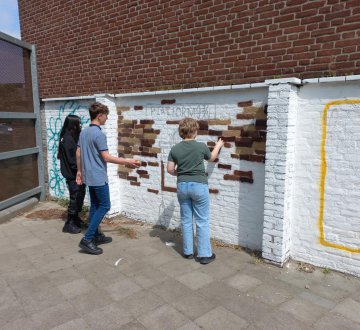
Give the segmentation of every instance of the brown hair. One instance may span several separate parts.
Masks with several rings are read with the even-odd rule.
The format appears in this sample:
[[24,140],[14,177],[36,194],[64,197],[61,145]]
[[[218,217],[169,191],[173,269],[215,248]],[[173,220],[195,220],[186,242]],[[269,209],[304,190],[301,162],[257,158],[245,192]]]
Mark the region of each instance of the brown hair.
[[195,119],[191,118],[185,118],[181,120],[179,124],[179,134],[182,139],[188,138],[192,138],[197,132],[199,128],[199,124],[198,123]]
[[94,102],[96,103],[91,104],[89,108],[89,111],[90,119],[93,120],[97,117],[98,114],[109,114],[109,110],[107,106],[102,104],[98,102]]

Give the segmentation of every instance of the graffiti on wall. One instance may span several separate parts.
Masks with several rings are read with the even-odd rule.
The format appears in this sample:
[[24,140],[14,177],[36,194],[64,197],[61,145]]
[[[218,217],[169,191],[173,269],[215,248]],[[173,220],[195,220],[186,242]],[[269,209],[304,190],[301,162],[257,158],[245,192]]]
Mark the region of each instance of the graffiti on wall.
[[[359,235],[359,231],[356,232],[356,228],[360,228],[358,208],[356,201],[356,197],[352,200],[356,202],[352,207],[346,197],[359,190],[359,186],[355,187],[342,196],[341,198],[350,210],[347,210],[346,218],[340,227],[344,227],[344,222],[349,228],[344,230],[344,228],[336,228],[336,221],[332,221],[329,213],[327,219],[325,216],[326,196],[326,186],[329,186],[328,178],[330,170],[336,173],[334,180],[338,184],[342,177],[346,177],[345,185],[347,190],[351,180],[349,178],[350,173],[340,173],[344,168],[351,169],[355,178],[359,176],[360,169],[357,158],[356,143],[353,138],[350,138],[344,134],[352,134],[352,129],[360,126],[360,120],[360,99],[352,100],[338,100],[327,103],[324,108],[322,114],[322,127],[321,150],[320,197],[318,223],[319,229],[319,240],[321,245],[353,253],[360,253],[360,237],[357,236],[359,247],[353,247],[356,238],[351,240],[351,245],[346,243],[344,237],[339,237],[346,230],[353,237],[354,232]],[[337,157],[334,162],[339,162],[340,159],[350,166],[341,166],[329,168],[330,156],[336,153]],[[337,243],[332,242],[326,237],[325,228],[330,226],[332,227],[332,239],[336,238]],[[329,138],[331,133],[336,135],[334,140],[341,144],[338,149],[329,142]],[[345,149],[344,158],[339,158],[338,152],[340,148]],[[335,205],[330,200],[327,205]],[[337,211],[341,208],[337,206]],[[345,135],[342,138],[341,134]],[[354,114],[357,114],[355,118]],[[352,153],[350,149],[353,149]]]
[[[236,105],[239,110],[235,116],[237,120],[244,120],[248,124],[232,126],[232,119],[217,119],[216,112],[216,104],[177,104],[175,99],[162,100],[160,105],[137,105],[133,107],[118,107],[119,147],[119,156],[129,158],[140,156],[155,158],[153,162],[142,161],[140,168],[135,171],[123,165],[119,166],[118,173],[120,178],[130,181],[130,185],[140,186],[143,179],[149,179],[148,166],[155,166],[160,168],[161,174],[161,191],[176,192],[176,188],[165,185],[165,175],[163,155],[167,155],[171,146],[179,141],[177,129],[180,119],[188,116],[197,119],[199,124],[198,136],[208,136],[214,140],[221,138],[225,141],[224,148],[232,148],[231,158],[253,162],[265,163],[266,124],[267,118],[267,107],[262,104],[258,105],[251,101],[240,102]],[[216,160],[216,166],[224,172],[223,179],[253,184],[253,171],[243,171],[232,169],[232,165]],[[151,119],[124,119],[127,111],[144,111],[144,118],[161,118],[166,126],[167,141],[158,139],[161,130],[154,128],[155,121]],[[208,141],[207,144],[210,150],[214,149],[215,141]],[[146,190],[152,193],[159,193],[158,189],[151,187]],[[210,189],[210,193],[219,193],[218,189]]]
[[62,175],[61,175],[59,163],[57,156],[58,146],[60,134],[64,121],[67,115],[71,114],[79,116],[81,120],[82,125],[89,123],[89,118],[87,114],[88,106],[86,105],[80,104],[75,101],[67,101],[61,105],[55,116],[50,117],[48,124],[47,131],[47,145],[48,157],[50,161],[51,165],[49,172],[49,188],[53,193],[57,197],[63,197],[66,190],[66,182]]

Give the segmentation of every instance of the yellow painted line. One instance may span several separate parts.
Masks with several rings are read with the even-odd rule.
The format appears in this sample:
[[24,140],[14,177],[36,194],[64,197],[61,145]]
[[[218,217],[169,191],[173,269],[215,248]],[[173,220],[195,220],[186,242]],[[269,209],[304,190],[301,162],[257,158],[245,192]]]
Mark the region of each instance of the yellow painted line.
[[332,101],[326,104],[323,110],[322,121],[322,128],[321,151],[321,167],[320,190],[320,200],[319,217],[318,221],[320,237],[319,240],[322,245],[346,251],[356,253],[360,253],[360,248],[350,248],[343,245],[332,243],[325,240],[324,233],[324,225],[323,221],[324,211],[324,206],[325,182],[327,169],[325,143],[326,145],[327,122],[326,124],[327,117],[327,113],[330,107],[335,105],[354,104],[360,104],[360,99],[356,99],[352,100],[340,100]]

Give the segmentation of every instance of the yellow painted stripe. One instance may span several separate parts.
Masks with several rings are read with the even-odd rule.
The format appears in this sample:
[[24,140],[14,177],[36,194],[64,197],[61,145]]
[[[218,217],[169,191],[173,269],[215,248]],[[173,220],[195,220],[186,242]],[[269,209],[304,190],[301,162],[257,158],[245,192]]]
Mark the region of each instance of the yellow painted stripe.
[[327,114],[330,107],[335,105],[354,104],[360,104],[360,99],[355,99],[353,100],[340,100],[332,101],[326,104],[323,110],[322,119],[322,128],[321,151],[321,166],[320,189],[320,200],[319,217],[318,222],[320,238],[319,239],[322,245],[346,251],[356,253],[360,253],[360,248],[350,248],[342,245],[329,242],[325,240],[324,233],[324,226],[323,222],[324,210],[324,206],[325,182],[327,169],[326,156],[326,148],[325,150],[327,127]]

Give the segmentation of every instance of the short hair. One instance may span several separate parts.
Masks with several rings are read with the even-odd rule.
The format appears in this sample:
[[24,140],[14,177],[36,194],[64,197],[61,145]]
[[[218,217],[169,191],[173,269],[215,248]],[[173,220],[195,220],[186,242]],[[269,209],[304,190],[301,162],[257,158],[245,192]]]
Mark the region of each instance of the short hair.
[[181,120],[179,124],[179,134],[182,139],[195,137],[194,136],[199,129],[199,125],[198,123],[195,119],[191,118],[185,118]]
[[93,120],[97,117],[98,114],[109,114],[109,110],[107,106],[102,104],[98,102],[95,102],[90,105],[89,110],[90,119]]

